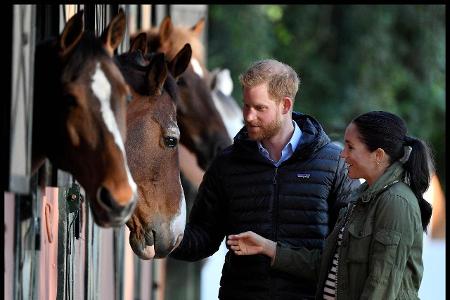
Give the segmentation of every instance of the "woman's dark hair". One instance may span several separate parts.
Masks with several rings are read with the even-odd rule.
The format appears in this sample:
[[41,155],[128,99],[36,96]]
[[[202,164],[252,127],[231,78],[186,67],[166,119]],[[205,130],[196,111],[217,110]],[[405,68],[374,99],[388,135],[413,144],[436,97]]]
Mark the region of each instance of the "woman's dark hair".
[[433,162],[430,150],[426,143],[419,139],[407,136],[407,129],[404,120],[397,116],[391,113],[383,111],[373,111],[360,115],[351,121],[357,127],[361,141],[368,147],[369,151],[373,152],[378,148],[383,149],[388,155],[390,159],[389,164],[402,159],[405,153],[404,147],[409,145],[412,149],[408,160],[403,165],[406,172],[406,181],[418,200],[421,212],[422,227],[425,232],[431,217],[432,209],[431,205],[423,198],[423,194],[427,189],[430,183],[431,170],[433,167]]

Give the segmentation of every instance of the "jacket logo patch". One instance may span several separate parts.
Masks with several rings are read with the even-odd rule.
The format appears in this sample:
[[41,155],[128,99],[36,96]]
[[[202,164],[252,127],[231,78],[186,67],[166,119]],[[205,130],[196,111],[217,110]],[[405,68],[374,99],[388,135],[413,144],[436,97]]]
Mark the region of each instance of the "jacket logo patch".
[[297,177],[300,178],[304,178],[305,179],[306,178],[310,178],[310,174],[306,174],[301,173],[297,174]]

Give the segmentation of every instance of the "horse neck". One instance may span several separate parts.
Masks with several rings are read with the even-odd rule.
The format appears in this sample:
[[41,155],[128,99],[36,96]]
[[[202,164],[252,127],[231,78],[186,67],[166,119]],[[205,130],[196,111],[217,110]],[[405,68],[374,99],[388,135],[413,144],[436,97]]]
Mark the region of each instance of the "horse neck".
[[60,118],[59,106],[57,100],[61,100],[58,96],[58,91],[60,88],[56,82],[59,82],[58,75],[60,72],[60,65],[54,45],[54,40],[48,40],[38,45],[35,52],[35,71],[34,78],[33,101],[32,152],[32,170],[36,171],[39,166],[43,163],[47,154],[45,149],[54,135],[55,128],[52,126],[51,121]]

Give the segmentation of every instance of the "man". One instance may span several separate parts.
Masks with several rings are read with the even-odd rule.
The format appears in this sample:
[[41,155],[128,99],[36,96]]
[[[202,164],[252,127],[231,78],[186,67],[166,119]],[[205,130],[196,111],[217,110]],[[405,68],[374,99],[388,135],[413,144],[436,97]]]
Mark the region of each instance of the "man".
[[[332,143],[318,122],[310,116],[292,111],[300,80],[292,68],[273,59],[257,61],[240,78],[243,89],[244,106],[243,111],[245,125],[235,137],[234,144],[217,156],[205,174],[202,182],[180,245],[170,254],[173,258],[192,261],[210,256],[218,249],[222,240],[227,235],[251,230],[269,239],[295,247],[304,246],[311,249],[322,249],[325,238],[335,223],[339,209],[347,204],[350,192],[358,186],[359,182],[348,179],[344,162],[338,157],[342,149]],[[224,262],[219,299],[314,299],[316,282],[307,282],[270,269],[270,258],[261,255],[251,256],[237,256],[228,251]]]

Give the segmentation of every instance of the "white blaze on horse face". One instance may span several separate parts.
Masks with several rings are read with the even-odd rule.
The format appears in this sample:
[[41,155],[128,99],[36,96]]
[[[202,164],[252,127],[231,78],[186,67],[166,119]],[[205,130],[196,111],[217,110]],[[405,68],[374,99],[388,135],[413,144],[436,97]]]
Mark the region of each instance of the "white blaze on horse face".
[[200,64],[198,60],[194,58],[191,58],[191,61],[190,61],[194,70],[194,72],[202,78],[204,77],[204,74]]
[[174,242],[179,242],[182,240],[177,237],[181,235],[185,232],[184,231],[186,223],[186,203],[184,195],[184,191],[181,185],[181,177],[179,180],[181,189],[180,202],[180,211],[178,215],[171,221],[170,228],[173,235],[176,239]]
[[122,152],[124,159],[127,176],[129,184],[133,192],[133,195],[135,195],[137,190],[137,186],[132,177],[128,167],[127,162],[124,145],[116,120],[110,104],[111,89],[111,85],[105,75],[100,66],[100,63],[97,63],[96,70],[92,78],[92,90],[99,100],[101,107],[101,111],[104,122],[109,131],[111,132],[117,145]]

